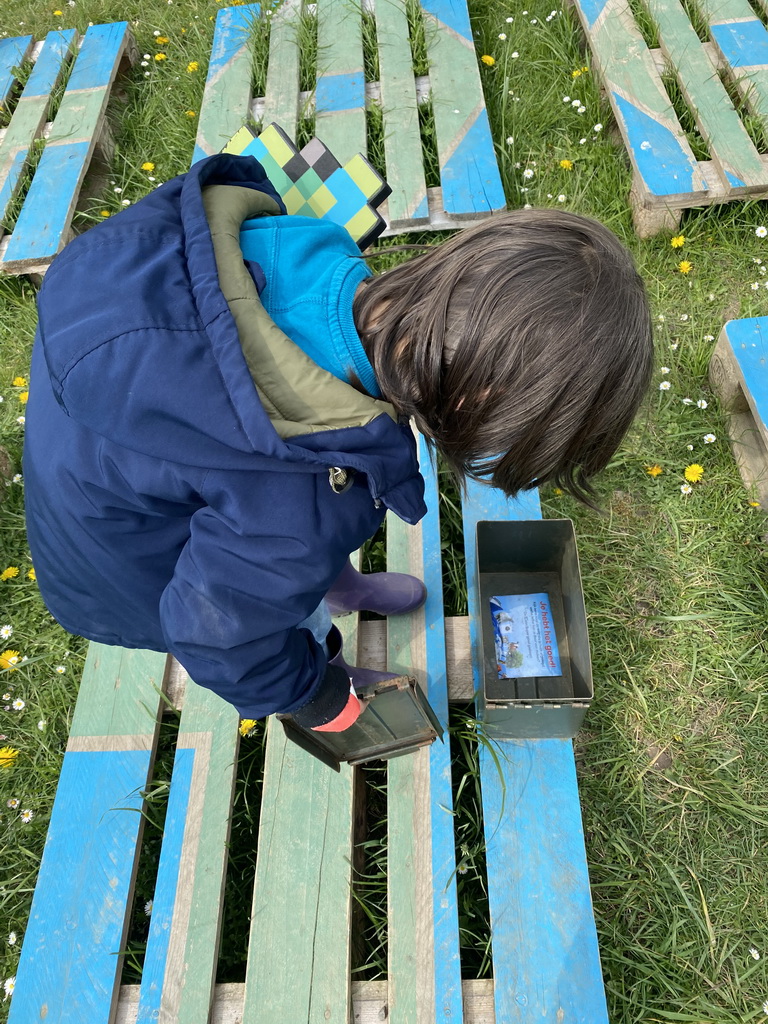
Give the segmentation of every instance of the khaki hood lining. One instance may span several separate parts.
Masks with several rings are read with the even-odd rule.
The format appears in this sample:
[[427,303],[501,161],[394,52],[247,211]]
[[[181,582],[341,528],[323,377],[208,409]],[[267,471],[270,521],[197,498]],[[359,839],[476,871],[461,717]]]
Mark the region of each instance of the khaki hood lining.
[[253,280],[244,262],[239,240],[241,224],[247,219],[280,214],[278,204],[265,193],[244,186],[212,185],[203,189],[203,202],[212,237],[220,286],[235,321],[246,362],[260,399],[277,433],[283,438],[353,426],[364,426],[383,413],[397,420],[394,408],[388,403],[363,394],[317,365],[274,322],[264,308]]

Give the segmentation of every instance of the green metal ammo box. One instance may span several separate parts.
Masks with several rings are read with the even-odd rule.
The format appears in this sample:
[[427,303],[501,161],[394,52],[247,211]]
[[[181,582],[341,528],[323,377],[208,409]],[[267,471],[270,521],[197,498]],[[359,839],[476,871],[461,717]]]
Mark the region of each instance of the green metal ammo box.
[[[570,738],[576,735],[593,696],[593,686],[586,616],[575,536],[572,521],[562,520],[483,521],[477,523],[476,544],[483,685],[480,696],[481,717],[491,738]],[[548,596],[560,660],[561,675],[502,678],[498,669],[490,599],[502,595],[523,595],[544,593]]]

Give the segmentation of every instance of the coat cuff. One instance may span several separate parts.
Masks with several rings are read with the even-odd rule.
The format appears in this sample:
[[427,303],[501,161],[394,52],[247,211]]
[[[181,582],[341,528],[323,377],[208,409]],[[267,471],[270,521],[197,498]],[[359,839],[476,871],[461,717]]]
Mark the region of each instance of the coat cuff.
[[315,694],[309,702],[289,713],[291,717],[300,727],[309,728],[327,724],[340,715],[346,706],[350,693],[350,677],[341,667],[328,664],[323,678]]

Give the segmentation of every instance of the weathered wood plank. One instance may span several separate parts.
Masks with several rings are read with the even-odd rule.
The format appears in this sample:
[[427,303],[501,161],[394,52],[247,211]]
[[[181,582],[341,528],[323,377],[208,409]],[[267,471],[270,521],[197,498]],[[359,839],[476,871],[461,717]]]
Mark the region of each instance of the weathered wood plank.
[[343,166],[358,153],[367,154],[365,110],[365,82],[363,58],[361,0],[320,0],[317,4],[318,62],[315,98],[315,133]]
[[123,949],[128,926],[141,832],[141,791],[146,787],[154,758],[159,726],[160,690],[167,660],[165,655],[90,644],[17,973],[17,988],[10,1007],[9,1024],[22,1024],[45,1019],[48,1024],[75,1020],[109,1024],[118,999],[121,961],[117,953]]
[[295,142],[300,109],[299,70],[299,27],[302,5],[301,0],[285,0],[274,11],[271,19],[269,49],[269,60],[262,116],[262,124],[277,123]]
[[661,49],[677,73],[679,84],[694,117],[700,133],[707,144],[724,183],[734,195],[751,191],[765,191],[768,184],[765,168],[729,97],[679,0],[649,0],[649,9],[659,28]]
[[375,10],[380,73],[380,92],[384,123],[384,142],[387,179],[392,191],[388,199],[388,218],[390,229],[409,228],[429,222],[429,217],[415,82],[405,0],[377,0]]
[[[511,1024],[527,1024],[534,1019],[571,1021],[575,1024],[607,1024],[607,1013],[588,878],[572,744],[569,740],[506,741],[494,743],[497,760],[490,755],[487,745],[480,744],[480,758],[489,900],[491,919],[496,1020]],[[478,521],[537,518],[541,516],[537,492],[525,492],[517,502],[508,501],[498,490],[470,481],[463,508],[470,630],[477,687],[481,686],[482,647],[479,617],[489,612],[480,607],[475,540]]]
[[70,226],[80,188],[98,139],[114,79],[123,58],[133,44],[127,22],[89,26],[78,54],[48,140],[2,262],[2,269],[13,272],[36,268],[52,259],[68,241]]
[[350,974],[351,869],[353,834],[354,771],[346,764],[338,774],[287,739],[281,723],[272,717],[269,723],[243,1017],[243,1024],[273,1024],[277,1021],[289,1021],[293,1024],[313,1024],[317,1021],[348,1024],[351,1005]]
[[211,52],[192,163],[219,152],[229,140],[248,120],[251,98],[252,30],[253,22],[259,15],[260,7],[259,3],[223,8],[217,15]]
[[19,100],[3,139],[0,143],[0,222],[6,215],[10,204],[22,182],[33,142],[40,134],[50,106],[51,93],[58,83],[66,62],[74,47],[75,37],[74,29],[63,32],[54,31],[49,33]]
[[137,1019],[142,1024],[158,1021],[173,1024],[207,1020],[213,997],[219,943],[232,801],[239,739],[237,711],[217,695],[187,680],[176,750],[143,973]]
[[577,10],[619,127],[640,187],[651,197],[672,200],[691,195],[704,200],[710,185],[703,177],[656,69],[651,55],[633,19],[626,0],[577,0]]
[[394,1024],[426,1024],[445,1019],[462,1021],[461,983],[455,879],[455,855],[453,831],[450,745],[448,739],[448,704],[437,488],[434,470],[425,446],[420,438],[420,460],[426,484],[427,516],[415,529],[390,515],[387,526],[387,570],[405,572],[423,578],[428,588],[427,603],[415,613],[388,618],[388,669],[417,676],[446,732],[443,740],[406,757],[391,760],[388,765],[389,1019]]
[[722,329],[710,362],[709,373],[711,383],[720,400],[728,419],[728,431],[734,456],[745,484],[754,494],[764,508],[768,508],[768,344],[768,318],[762,317],[729,321]]
[[456,219],[473,218],[505,208],[506,202],[496,160],[478,68],[474,41],[465,0],[421,0],[425,15],[433,106],[444,210]]
[[14,69],[20,66],[23,61],[30,55],[34,43],[31,35],[0,39],[0,109],[7,103],[11,95],[17,79]]
[[[352,981],[353,1024],[379,1024],[387,1019],[387,981]],[[495,1024],[493,1005],[493,982],[488,979],[465,979],[462,983],[464,1014],[464,1024]],[[229,984],[216,985],[215,996],[210,1018],[210,1024],[243,1024],[243,984]],[[138,986],[123,986],[115,1024],[136,1024],[136,1011],[138,1004]]]

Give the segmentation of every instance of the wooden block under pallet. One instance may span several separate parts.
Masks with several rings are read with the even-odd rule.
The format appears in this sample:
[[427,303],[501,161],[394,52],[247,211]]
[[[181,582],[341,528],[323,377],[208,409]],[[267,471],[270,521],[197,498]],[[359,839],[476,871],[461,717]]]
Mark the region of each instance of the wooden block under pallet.
[[728,418],[728,428],[732,449],[744,483],[764,508],[768,508],[768,317],[731,320],[723,326],[710,362],[709,375],[713,389],[718,395]]

